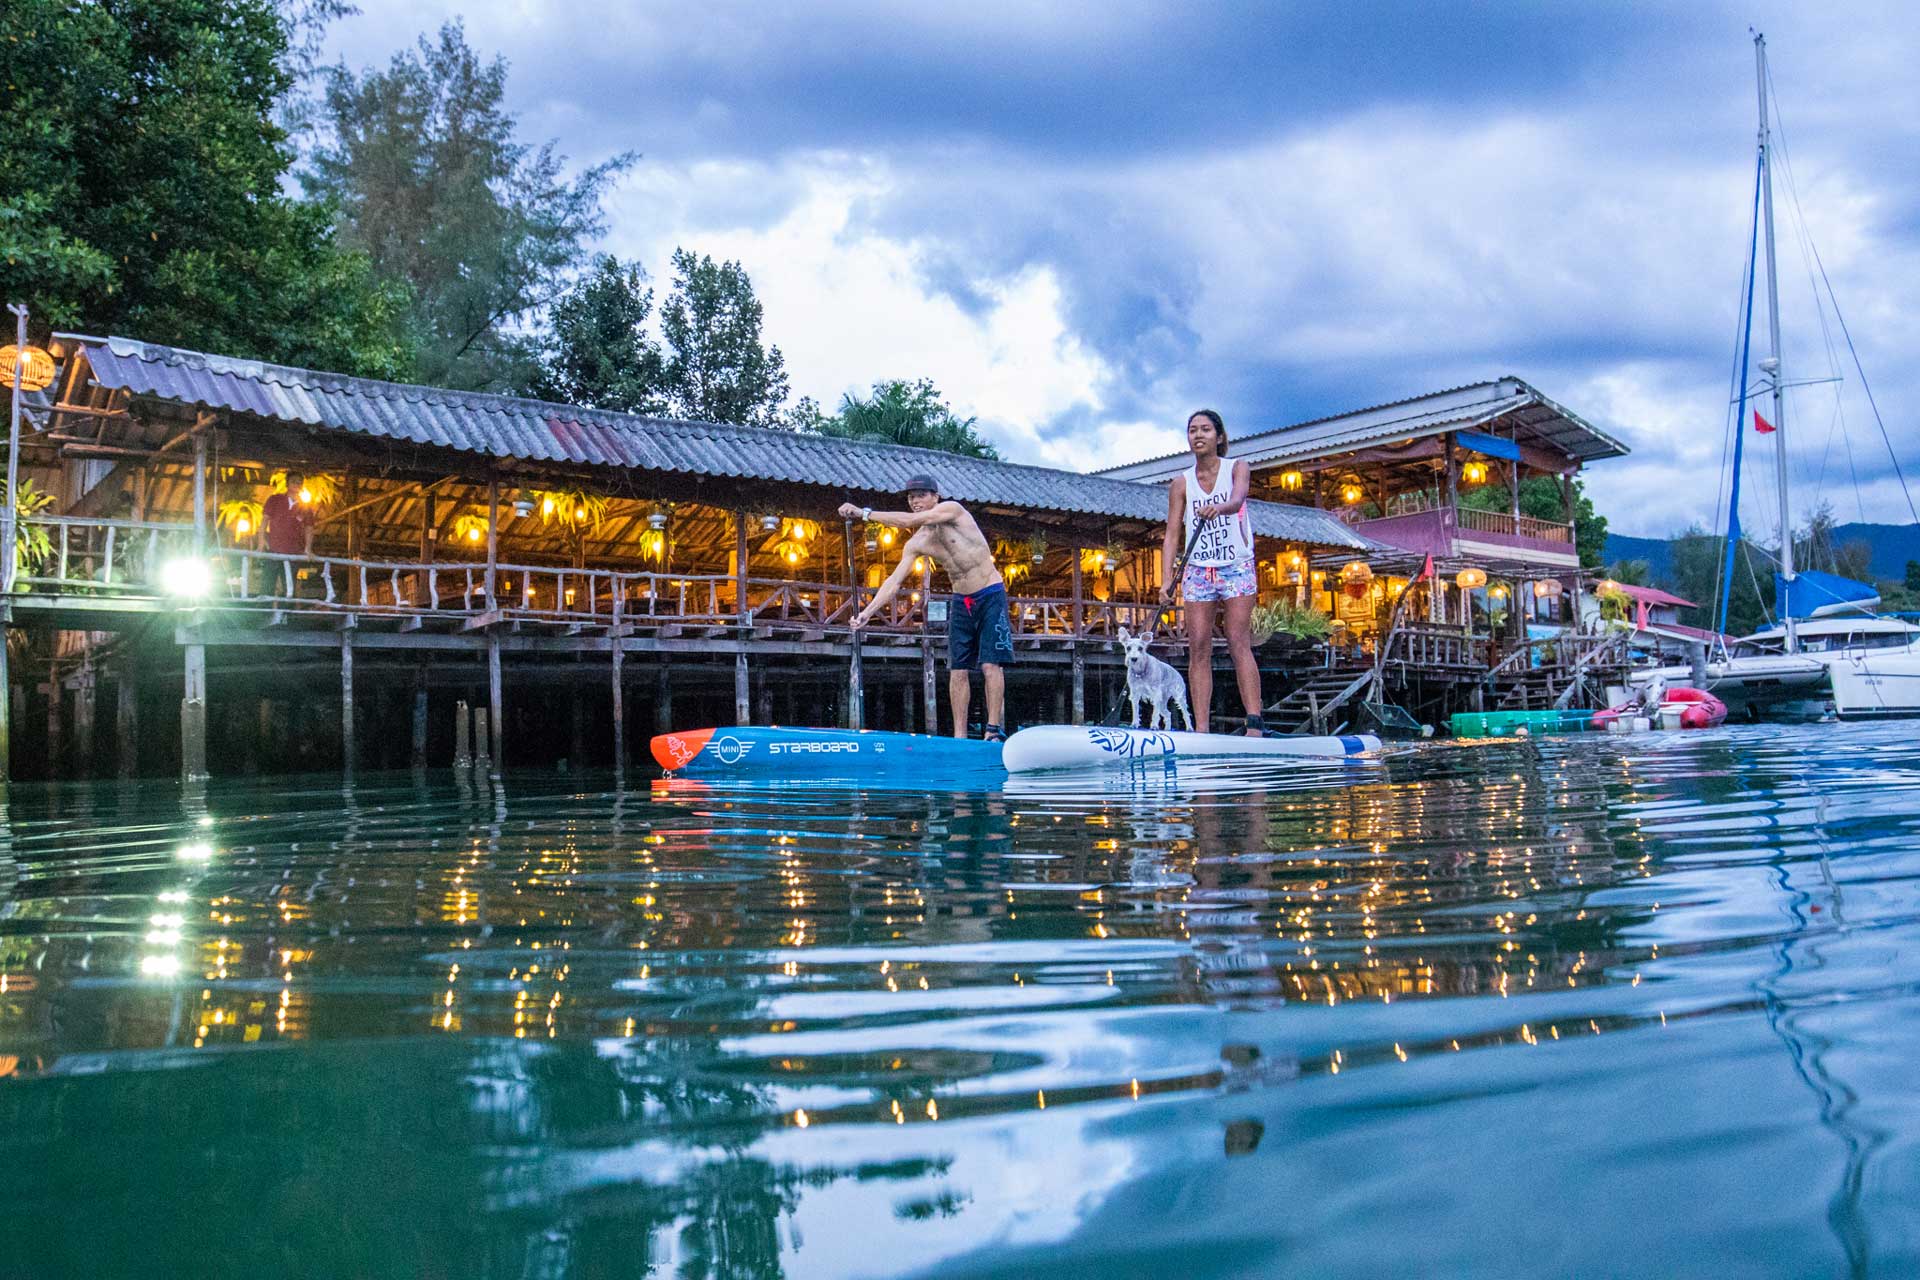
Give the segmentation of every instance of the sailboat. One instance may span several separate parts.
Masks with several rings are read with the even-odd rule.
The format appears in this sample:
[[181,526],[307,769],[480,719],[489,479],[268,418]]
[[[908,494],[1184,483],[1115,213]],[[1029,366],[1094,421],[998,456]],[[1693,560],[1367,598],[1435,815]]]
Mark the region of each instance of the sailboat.
[[[1769,120],[1765,37],[1755,34],[1759,113],[1755,239],[1750,251],[1744,302],[1729,518],[1717,618],[1724,633],[1739,541],[1739,484],[1749,398],[1747,370],[1754,296],[1753,254],[1764,231],[1770,351],[1758,366],[1771,401],[1772,421],[1755,427],[1772,433],[1781,542],[1779,569],[1774,578],[1778,624],[1728,645],[1704,665],[1705,686],[1736,712],[1755,718],[1806,718],[1920,715],[1920,626],[1873,614],[1880,597],[1870,584],[1796,567],[1788,493],[1787,430],[1773,208],[1773,143]],[[1657,679],[1669,684],[1696,682],[1700,674],[1690,665],[1636,669],[1631,682],[1640,688]]]

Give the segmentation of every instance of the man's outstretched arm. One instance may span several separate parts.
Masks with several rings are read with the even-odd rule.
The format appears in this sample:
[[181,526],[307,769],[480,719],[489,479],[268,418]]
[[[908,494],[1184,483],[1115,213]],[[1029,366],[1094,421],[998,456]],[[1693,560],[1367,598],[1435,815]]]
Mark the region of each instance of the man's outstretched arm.
[[965,510],[957,501],[944,500],[924,512],[902,512],[882,511],[846,503],[838,509],[843,519],[860,519],[904,529],[914,530],[933,525],[954,522]]

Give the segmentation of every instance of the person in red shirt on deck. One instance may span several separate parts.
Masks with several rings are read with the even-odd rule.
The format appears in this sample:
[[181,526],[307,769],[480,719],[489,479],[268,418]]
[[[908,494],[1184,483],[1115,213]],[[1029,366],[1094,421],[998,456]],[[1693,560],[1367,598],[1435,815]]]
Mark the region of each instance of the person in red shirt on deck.
[[289,470],[284,491],[273,493],[266,500],[262,508],[265,540],[269,552],[284,555],[306,555],[312,520],[310,515],[300,504],[298,496],[304,485],[304,473]]

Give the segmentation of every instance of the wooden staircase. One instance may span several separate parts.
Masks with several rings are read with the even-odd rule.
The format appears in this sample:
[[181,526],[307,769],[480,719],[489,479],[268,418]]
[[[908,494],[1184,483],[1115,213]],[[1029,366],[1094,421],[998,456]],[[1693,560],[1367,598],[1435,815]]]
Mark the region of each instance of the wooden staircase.
[[1315,672],[1283,698],[1267,707],[1263,715],[1268,732],[1278,734],[1321,734],[1334,732],[1351,717],[1351,704],[1363,696],[1375,678],[1375,670],[1371,664],[1337,666]]

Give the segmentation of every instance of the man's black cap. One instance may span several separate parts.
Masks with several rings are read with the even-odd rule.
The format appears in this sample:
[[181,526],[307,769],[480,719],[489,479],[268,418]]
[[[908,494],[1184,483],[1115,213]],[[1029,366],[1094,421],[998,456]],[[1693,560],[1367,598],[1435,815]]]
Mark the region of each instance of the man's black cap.
[[941,491],[937,482],[931,475],[923,473],[910,476],[903,487],[903,491],[909,493],[916,491],[922,491],[939,494]]

